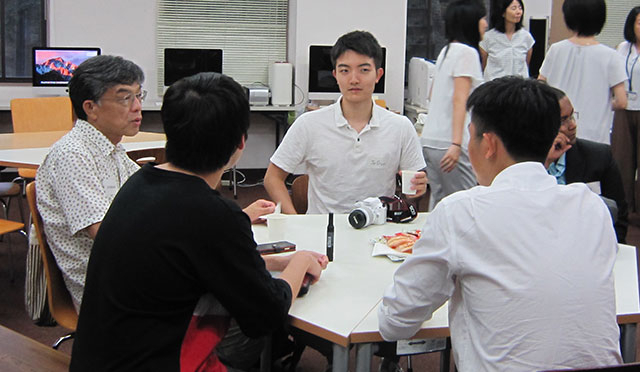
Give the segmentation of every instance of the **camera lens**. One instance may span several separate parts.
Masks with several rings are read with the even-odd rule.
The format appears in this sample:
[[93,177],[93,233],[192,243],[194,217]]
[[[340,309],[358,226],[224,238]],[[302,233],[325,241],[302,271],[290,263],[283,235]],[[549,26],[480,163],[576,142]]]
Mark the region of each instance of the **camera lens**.
[[364,210],[363,210],[359,208],[354,210],[350,213],[348,220],[351,225],[351,226],[357,229],[363,228],[364,227],[368,225],[367,220],[368,220],[367,215]]

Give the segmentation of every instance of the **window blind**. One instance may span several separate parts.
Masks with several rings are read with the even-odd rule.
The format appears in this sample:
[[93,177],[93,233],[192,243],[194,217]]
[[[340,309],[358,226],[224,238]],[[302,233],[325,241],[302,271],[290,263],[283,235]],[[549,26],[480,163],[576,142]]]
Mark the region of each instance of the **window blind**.
[[273,62],[286,60],[287,19],[288,11],[288,0],[158,0],[157,29],[158,94],[163,95],[164,77],[164,48],[210,48],[223,50],[223,73],[232,77],[241,84],[260,83],[268,84],[268,65]]
[[621,42],[624,40],[623,32],[626,19],[629,12],[633,7],[640,5],[637,0],[609,0],[606,2],[607,6],[607,17],[605,25],[601,33],[597,36],[597,40],[604,44],[614,48]]

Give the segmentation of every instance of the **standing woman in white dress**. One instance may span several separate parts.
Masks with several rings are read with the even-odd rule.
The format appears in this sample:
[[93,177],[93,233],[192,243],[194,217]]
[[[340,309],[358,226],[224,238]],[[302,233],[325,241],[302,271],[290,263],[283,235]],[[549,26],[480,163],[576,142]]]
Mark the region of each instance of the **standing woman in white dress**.
[[496,0],[492,7],[490,21],[490,30],[486,32],[479,45],[485,82],[500,77],[511,75],[516,75],[529,78],[529,65],[532,53],[532,47],[536,42],[530,33],[521,26],[524,12],[524,6],[522,0]]
[[640,145],[640,65],[638,61],[640,54],[640,5],[631,9],[626,20],[624,28],[624,41],[618,45],[617,52],[625,59],[625,71],[628,78],[625,85],[627,93],[627,105],[625,110],[617,110],[614,114],[614,121],[611,139],[613,155],[621,172],[625,195],[630,211],[636,210],[635,190],[636,176],[639,167]]
[[578,137],[606,144],[610,144],[610,132],[613,120],[613,110],[624,109],[628,103],[624,84],[627,79],[624,66],[624,59],[613,49],[598,42],[595,37],[603,28],[606,18],[606,7],[605,0],[565,0],[562,7],[565,23],[574,35],[568,39],[556,43],[551,46],[540,70],[539,79],[545,80],[551,85],[565,92],[572,102],[577,113],[579,112]]
[[486,11],[484,5],[479,0],[458,0],[450,3],[445,11],[445,33],[448,43],[442,50],[437,58],[435,75],[428,115],[424,120],[425,124],[421,137],[421,141],[431,187],[430,207],[434,206],[444,197],[454,192],[471,188],[477,184],[468,156],[467,146],[469,139],[467,126],[469,119],[466,110],[466,101],[471,92],[482,83],[482,73],[478,45],[488,25],[485,18]]

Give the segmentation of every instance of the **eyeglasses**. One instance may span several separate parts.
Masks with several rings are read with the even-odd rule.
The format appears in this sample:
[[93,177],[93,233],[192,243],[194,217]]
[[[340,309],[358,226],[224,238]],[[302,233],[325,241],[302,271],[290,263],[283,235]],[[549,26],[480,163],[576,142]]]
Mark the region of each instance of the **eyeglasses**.
[[568,116],[561,117],[561,125],[564,125],[569,123],[569,121],[574,121],[572,122],[577,123],[577,121],[579,118],[579,113],[575,111],[570,115]]
[[132,107],[135,100],[139,100],[141,104],[142,103],[143,103],[145,99],[147,94],[147,90],[141,90],[140,92],[135,94],[131,93],[130,93],[123,97],[113,98],[101,98],[101,100],[111,100],[116,102],[124,106],[129,108]]

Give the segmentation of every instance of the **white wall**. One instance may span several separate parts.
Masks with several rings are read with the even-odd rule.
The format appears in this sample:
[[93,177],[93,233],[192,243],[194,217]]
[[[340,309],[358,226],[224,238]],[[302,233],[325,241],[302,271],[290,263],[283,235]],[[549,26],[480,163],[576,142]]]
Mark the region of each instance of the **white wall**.
[[[406,10],[407,6],[405,0],[326,0],[320,1],[298,0],[290,0],[288,57],[295,67],[295,82],[304,92],[308,90],[309,44],[332,45],[342,34],[355,30],[365,30],[371,32],[377,39],[382,46],[387,48],[386,73],[386,85],[385,94],[377,95],[381,99],[385,99],[389,109],[403,112],[404,90],[404,78],[406,31]],[[296,91],[296,102],[300,101],[299,91]]]
[[525,18],[524,22],[527,23],[529,18],[537,18],[535,19],[544,18],[550,18],[552,9],[552,0],[523,0],[525,7]]
[[[290,0],[289,51],[290,60],[295,66],[296,84],[306,90],[308,62],[308,44],[333,44],[341,34],[356,29],[364,29],[372,32],[387,49],[386,93],[383,97],[391,109],[401,111],[404,97],[403,89],[406,22],[406,0],[326,0],[322,1]],[[48,2],[48,28],[49,46],[94,46],[102,48],[102,53],[120,55],[140,65],[145,73],[148,96],[143,106],[144,110],[158,110],[161,99],[153,87],[157,87],[156,60],[156,24],[157,0],[82,0],[53,0]],[[266,168],[274,148],[275,136],[273,121],[253,113],[246,151],[238,164],[239,168]],[[2,84],[0,88],[0,109],[8,109],[11,98],[31,97],[35,95],[30,84]]]

